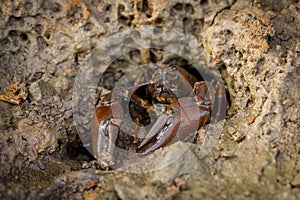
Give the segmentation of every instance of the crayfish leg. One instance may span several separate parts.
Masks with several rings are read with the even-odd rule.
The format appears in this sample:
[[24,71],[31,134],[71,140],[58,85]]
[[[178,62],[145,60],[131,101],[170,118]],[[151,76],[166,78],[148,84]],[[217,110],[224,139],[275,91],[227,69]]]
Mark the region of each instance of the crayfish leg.
[[101,161],[101,164],[107,166],[105,165],[110,166],[114,164],[114,155],[113,157],[114,150],[118,136],[120,130],[118,125],[117,125],[113,123],[113,119],[110,119],[105,122],[103,122],[99,125],[98,134],[96,140],[97,140],[95,144],[96,144],[94,148],[94,154],[96,158],[100,161]]

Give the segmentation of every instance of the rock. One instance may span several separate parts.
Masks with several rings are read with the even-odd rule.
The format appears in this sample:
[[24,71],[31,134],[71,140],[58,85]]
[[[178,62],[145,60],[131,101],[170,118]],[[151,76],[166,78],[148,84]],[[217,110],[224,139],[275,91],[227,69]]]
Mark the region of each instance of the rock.
[[292,186],[299,186],[300,184],[300,173],[298,173],[294,178],[291,183]]
[[41,90],[39,86],[39,83],[37,82],[33,82],[29,87],[29,91],[34,100],[39,101],[42,99],[42,94]]

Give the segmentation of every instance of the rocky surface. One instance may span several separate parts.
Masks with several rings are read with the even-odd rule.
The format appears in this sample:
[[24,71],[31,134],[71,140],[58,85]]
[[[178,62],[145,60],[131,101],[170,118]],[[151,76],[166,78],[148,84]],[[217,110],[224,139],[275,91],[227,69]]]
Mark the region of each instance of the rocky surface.
[[[0,1],[0,93],[3,94],[9,90],[11,85],[17,82],[25,83],[29,96],[18,105],[0,101],[0,199],[174,199],[229,199],[300,199],[300,124],[299,115],[300,15],[300,4],[297,0],[275,1],[161,1],[157,0],[139,1],[92,1],[86,0],[28,1]],[[199,58],[209,66],[217,66],[226,85],[230,99],[230,108],[223,128],[217,143],[206,157],[201,154],[202,136],[211,134],[214,127],[205,127],[200,129],[195,144],[189,145],[182,141],[154,152],[152,156],[143,160],[139,163],[116,170],[101,170],[80,142],[72,116],[73,88],[78,71],[88,65],[93,50],[104,40],[122,30],[141,27],[144,25],[159,26],[190,35],[201,44]],[[101,83],[107,90],[120,76],[136,66],[152,61],[170,61],[174,56],[157,50],[145,51],[140,50],[125,55],[112,64]],[[160,165],[176,156],[173,152],[183,148],[187,149],[184,154],[169,165],[159,170],[130,173],[124,171]]]

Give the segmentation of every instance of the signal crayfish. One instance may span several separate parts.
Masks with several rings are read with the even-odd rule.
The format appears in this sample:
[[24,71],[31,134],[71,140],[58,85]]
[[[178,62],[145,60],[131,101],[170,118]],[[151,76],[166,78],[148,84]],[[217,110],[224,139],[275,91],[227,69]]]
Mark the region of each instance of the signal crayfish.
[[[94,155],[98,160],[108,156],[110,157],[113,165],[114,151],[121,134],[128,134],[123,127],[127,125],[128,119],[134,122],[134,126],[129,130],[132,138],[130,142],[135,144],[135,152],[146,154],[154,151],[159,148],[173,143],[179,140],[192,142],[198,129],[209,122],[215,122],[224,118],[226,114],[227,104],[224,85],[220,82],[216,82],[198,81],[196,77],[192,75],[182,68],[177,66],[165,65],[155,66],[155,71],[150,74],[144,71],[137,76],[133,86],[128,88],[119,88],[111,92],[100,97],[100,106],[96,108],[94,116],[91,123],[92,144]],[[139,133],[144,131],[142,137],[138,137]],[[142,127],[149,127],[146,131]]]

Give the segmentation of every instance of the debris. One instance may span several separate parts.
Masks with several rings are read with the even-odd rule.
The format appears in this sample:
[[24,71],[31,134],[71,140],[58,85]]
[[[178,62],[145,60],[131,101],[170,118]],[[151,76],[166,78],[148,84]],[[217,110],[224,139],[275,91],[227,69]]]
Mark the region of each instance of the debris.
[[22,100],[26,100],[26,99],[28,95],[27,89],[25,83],[21,83],[17,82],[17,83],[12,84],[9,91],[3,94],[0,94],[0,100],[8,102],[14,104],[19,105]]

